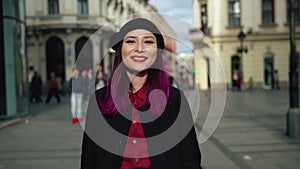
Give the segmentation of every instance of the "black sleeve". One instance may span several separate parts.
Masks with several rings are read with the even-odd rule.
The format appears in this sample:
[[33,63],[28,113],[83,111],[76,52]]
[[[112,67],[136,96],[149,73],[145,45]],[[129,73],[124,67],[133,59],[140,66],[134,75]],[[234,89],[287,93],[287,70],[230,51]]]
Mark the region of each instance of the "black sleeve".
[[201,155],[198,142],[197,141],[196,135],[194,127],[193,127],[181,143],[182,156],[184,168],[187,169],[201,169]]
[[81,169],[92,169],[96,166],[93,166],[93,161],[95,161],[91,158],[93,158],[93,153],[94,155],[93,151],[95,148],[93,144],[94,144],[93,142],[85,132],[84,133],[82,142],[82,146],[81,161]]
[[183,168],[188,169],[201,169],[201,155],[199,146],[195,130],[194,125],[192,124],[193,122],[192,114],[188,103],[186,98],[183,93],[181,96],[182,106],[180,110],[184,113],[185,113],[185,120],[186,120],[182,126],[189,127],[190,127],[191,124],[192,126],[188,133],[185,137],[181,142],[181,151],[183,164]]
[[[87,113],[85,120],[85,125],[82,142],[81,163],[81,169],[97,169],[104,168],[115,169],[120,168],[120,166],[123,158],[113,153],[108,151],[99,144],[100,142],[104,140],[104,143],[108,144],[117,150],[123,152],[122,146],[114,146],[115,140],[113,141],[105,138],[109,133],[101,133],[99,129],[102,127],[102,123],[98,120],[97,116],[99,116],[99,113],[96,108],[97,106],[98,108],[97,99],[91,99],[97,95],[97,98],[104,95],[98,95],[96,91],[96,94],[91,94],[89,101]],[[105,90],[103,87],[101,90]],[[116,140],[120,140],[117,137]],[[126,141],[122,141],[123,144]]]

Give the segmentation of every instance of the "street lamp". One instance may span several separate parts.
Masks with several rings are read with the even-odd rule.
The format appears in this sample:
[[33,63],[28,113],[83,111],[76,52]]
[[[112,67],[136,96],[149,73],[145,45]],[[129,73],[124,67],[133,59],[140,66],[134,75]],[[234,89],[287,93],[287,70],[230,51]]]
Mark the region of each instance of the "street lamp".
[[243,42],[246,37],[246,35],[243,31],[242,29],[241,29],[237,37],[238,38],[240,42],[240,46],[237,50],[237,53],[239,53],[241,57],[243,54],[243,53],[247,53],[248,52],[248,48],[245,46],[244,48],[243,43]]
[[[247,53],[248,51],[247,47],[245,47],[243,46],[243,42],[246,37],[246,34],[243,32],[242,27],[240,24],[240,21],[238,21],[240,29],[240,31],[238,35],[237,36],[238,40],[240,41],[240,45],[237,49],[237,53],[239,54],[240,58],[240,68],[239,68],[242,75],[243,78],[243,67],[242,65],[243,53]],[[240,20],[241,17],[240,2],[239,0],[236,0],[233,5],[233,9],[234,15],[235,18]]]
[[243,59],[243,53],[247,53],[248,52],[248,48],[246,46],[245,48],[243,44],[245,37],[246,39],[246,34],[244,33],[242,29],[240,29],[240,31],[238,35],[237,36],[238,40],[240,41],[240,45],[237,49],[237,53],[239,54],[240,58],[240,70],[242,78],[243,76],[243,63],[242,65]]
[[300,118],[299,105],[299,101],[298,96],[299,98],[298,83],[298,75],[299,61],[297,53],[296,55],[295,38],[295,29],[294,10],[295,0],[289,0],[289,11],[290,18],[289,22],[290,36],[290,57],[289,78],[289,95],[290,103],[287,115],[287,134],[292,137],[295,138],[300,137]]

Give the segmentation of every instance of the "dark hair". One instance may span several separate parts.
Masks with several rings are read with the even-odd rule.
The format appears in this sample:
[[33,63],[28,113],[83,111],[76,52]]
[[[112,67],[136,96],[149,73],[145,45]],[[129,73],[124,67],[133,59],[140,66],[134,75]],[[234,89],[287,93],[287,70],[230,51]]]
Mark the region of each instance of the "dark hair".
[[[100,99],[98,102],[102,114],[111,114],[124,113],[130,109],[130,102],[129,100],[128,89],[130,87],[123,84],[130,84],[129,79],[125,71],[121,71],[116,73],[117,68],[121,68],[122,70],[126,69],[122,63],[122,59],[121,52],[122,44],[123,43],[119,42],[114,46],[115,52],[116,50],[112,73],[108,81],[107,86],[104,90],[105,90],[104,98]],[[150,92],[155,89],[158,89],[162,91],[168,99],[169,97],[169,89],[168,78],[167,73],[163,70],[165,70],[162,57],[162,50],[164,47],[163,37],[160,33],[156,32],[157,37],[161,36],[161,39],[157,39],[158,48],[157,57],[153,65],[154,68],[160,68],[158,69],[148,69],[148,74],[145,86],[145,96],[146,102],[145,106],[150,109],[149,96]],[[152,105],[151,110],[153,110],[152,114],[158,115],[162,112],[165,105],[158,100],[160,99],[154,99],[154,105]],[[134,20],[129,22],[122,27],[119,33],[126,28],[126,31],[129,32],[128,23],[132,24],[135,23]],[[156,27],[153,23],[147,20],[147,24],[151,23],[151,29],[153,29],[153,25]],[[135,28],[138,26],[134,26],[134,28],[139,29],[144,29],[142,28]],[[114,102],[118,103],[118,105],[115,105]],[[121,111],[123,112],[118,112],[118,110]],[[149,30],[148,28],[144,30]],[[121,33],[125,35],[123,37],[127,34]],[[114,82],[111,81],[114,79]],[[142,19],[143,21],[146,19]]]

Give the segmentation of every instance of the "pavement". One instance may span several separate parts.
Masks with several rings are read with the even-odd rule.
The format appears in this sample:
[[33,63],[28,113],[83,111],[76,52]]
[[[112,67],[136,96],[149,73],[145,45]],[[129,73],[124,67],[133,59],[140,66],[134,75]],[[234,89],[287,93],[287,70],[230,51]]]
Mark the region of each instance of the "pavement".
[[[228,91],[227,93],[225,109],[221,121],[213,135],[205,142],[200,144],[201,153],[203,157],[201,166],[205,169],[294,169],[300,167],[300,139],[295,139],[291,138],[286,135],[286,128],[285,119],[289,103],[288,90],[282,90],[274,91],[272,90],[256,90],[239,92]],[[25,117],[4,121],[0,121],[0,169],[29,169],[54,168],[59,169],[80,168],[80,156],[81,150],[82,128],[80,124],[72,124],[71,121],[69,96],[62,96],[62,103],[57,103],[53,99],[48,105],[43,103],[38,104],[34,103],[30,103],[30,109],[31,115]],[[199,111],[200,115],[196,122],[197,129],[198,133],[202,131],[201,127],[209,110],[211,101],[210,90],[200,93],[200,107]],[[188,100],[193,104],[198,100],[194,99],[196,91],[187,91]]]

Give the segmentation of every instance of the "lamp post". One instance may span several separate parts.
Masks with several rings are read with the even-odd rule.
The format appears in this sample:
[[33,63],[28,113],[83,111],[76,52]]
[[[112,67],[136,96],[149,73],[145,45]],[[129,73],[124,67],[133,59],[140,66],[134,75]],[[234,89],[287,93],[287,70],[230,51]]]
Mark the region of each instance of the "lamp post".
[[239,54],[240,58],[240,67],[239,67],[242,78],[243,76],[243,63],[242,65],[243,59],[243,55],[244,51],[246,54],[248,51],[247,47],[244,47],[243,43],[245,38],[246,38],[246,34],[243,32],[242,27],[240,24],[241,13],[240,6],[240,0],[236,0],[234,3],[233,7],[234,17],[239,20],[238,22],[240,27],[240,31],[238,35],[237,36],[237,37],[240,42],[240,47],[238,47],[237,52]]
[[248,51],[247,47],[244,47],[243,43],[245,38],[246,38],[246,34],[243,31],[241,27],[239,34],[238,33],[237,37],[240,42],[240,47],[238,47],[237,52],[239,54],[240,58],[240,71],[243,78],[243,53],[247,53]]
[[297,53],[296,55],[295,38],[295,33],[294,6],[295,0],[289,0],[289,13],[290,19],[289,23],[290,35],[290,52],[289,79],[289,95],[290,103],[287,115],[287,134],[291,137],[296,138],[300,137],[300,118],[299,105],[299,101],[298,96],[299,98],[298,89],[298,75],[299,61]]

